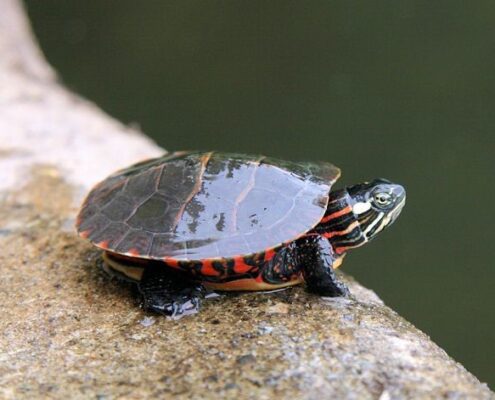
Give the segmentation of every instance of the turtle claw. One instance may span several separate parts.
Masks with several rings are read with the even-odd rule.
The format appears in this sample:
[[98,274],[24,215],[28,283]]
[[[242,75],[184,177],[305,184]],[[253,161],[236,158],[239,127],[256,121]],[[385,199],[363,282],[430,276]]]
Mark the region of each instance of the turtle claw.
[[197,286],[195,287],[191,287],[190,290],[183,290],[179,293],[169,293],[171,292],[151,293],[146,291],[142,291],[143,297],[143,309],[151,311],[169,317],[172,319],[179,319],[187,315],[198,313],[201,306],[201,300],[203,297],[203,292],[202,287]]
[[320,291],[316,291],[316,293],[324,297],[342,297],[346,298],[350,297],[351,294],[349,289],[346,284],[338,280],[335,280],[332,285],[321,289]]
[[191,281],[183,274],[168,270],[164,268],[151,268],[144,271],[142,279],[138,285],[143,298],[142,307],[147,310],[164,315],[173,319],[178,319],[184,316],[194,314],[198,312],[200,308],[202,299],[205,297],[206,291],[202,285]]
[[304,237],[299,240],[300,257],[303,267],[303,274],[309,291],[325,297],[350,297],[350,292],[347,286],[342,282],[338,278],[333,267],[333,263],[337,258],[329,241],[322,236],[313,236],[309,237]]

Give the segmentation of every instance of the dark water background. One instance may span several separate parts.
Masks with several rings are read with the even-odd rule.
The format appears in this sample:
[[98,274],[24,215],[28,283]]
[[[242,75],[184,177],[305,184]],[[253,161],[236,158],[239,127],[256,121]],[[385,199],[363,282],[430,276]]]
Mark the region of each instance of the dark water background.
[[125,122],[138,124],[165,149],[213,149],[266,154],[289,159],[330,160],[344,169],[343,182],[347,184],[382,176],[406,185],[409,201],[398,223],[370,245],[350,253],[343,269],[377,292],[385,302],[432,337],[438,344],[480,378],[495,388],[495,250],[494,237],[495,73],[495,2],[491,1],[259,1],[80,1],[30,0],[26,3],[44,52],[70,88],[97,102],[103,109]]

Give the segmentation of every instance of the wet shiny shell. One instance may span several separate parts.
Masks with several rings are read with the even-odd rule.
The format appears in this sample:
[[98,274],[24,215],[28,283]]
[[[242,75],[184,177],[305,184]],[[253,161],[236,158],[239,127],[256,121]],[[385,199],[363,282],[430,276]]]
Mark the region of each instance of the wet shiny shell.
[[133,257],[152,259],[199,260],[230,257],[258,253],[295,239],[314,227],[321,219],[325,211],[331,186],[341,173],[338,168],[328,163],[293,163],[265,157],[211,152],[184,152],[170,154],[140,163],[115,173],[94,187],[84,202],[77,219],[78,233],[103,249]]

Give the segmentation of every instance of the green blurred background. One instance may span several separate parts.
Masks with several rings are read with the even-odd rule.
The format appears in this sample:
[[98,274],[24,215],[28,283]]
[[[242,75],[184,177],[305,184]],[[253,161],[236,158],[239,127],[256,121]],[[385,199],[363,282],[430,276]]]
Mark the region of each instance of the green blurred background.
[[69,87],[99,104],[102,108],[125,123],[136,124],[166,149],[212,149],[266,154],[289,159],[322,159],[332,161],[344,170],[342,182],[347,184],[382,176],[404,184],[408,191],[408,203],[398,223],[373,243],[348,256],[344,269],[380,295],[385,302],[432,337],[439,345],[481,379],[495,388],[495,302],[493,286],[495,282],[494,212],[495,54],[495,3],[491,1],[228,1],[80,1],[25,1],[43,50]]

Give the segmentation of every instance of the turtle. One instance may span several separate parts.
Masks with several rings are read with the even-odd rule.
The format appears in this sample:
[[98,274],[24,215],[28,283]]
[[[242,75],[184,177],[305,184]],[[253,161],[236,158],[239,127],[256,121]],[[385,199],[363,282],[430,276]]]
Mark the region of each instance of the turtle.
[[349,288],[334,274],[347,252],[368,242],[396,220],[405,204],[406,195],[404,187],[384,179],[377,179],[336,190],[330,190],[340,176],[340,169],[329,162],[295,162],[257,155],[199,151],[172,152],[160,157],[143,161],[114,173],[95,186],[86,197],[77,216],[76,227],[78,234],[103,250],[103,267],[105,271],[136,284],[142,297],[142,305],[147,310],[175,318],[198,312],[205,296],[213,291],[270,291],[304,283],[309,292],[328,297],[350,296]]

